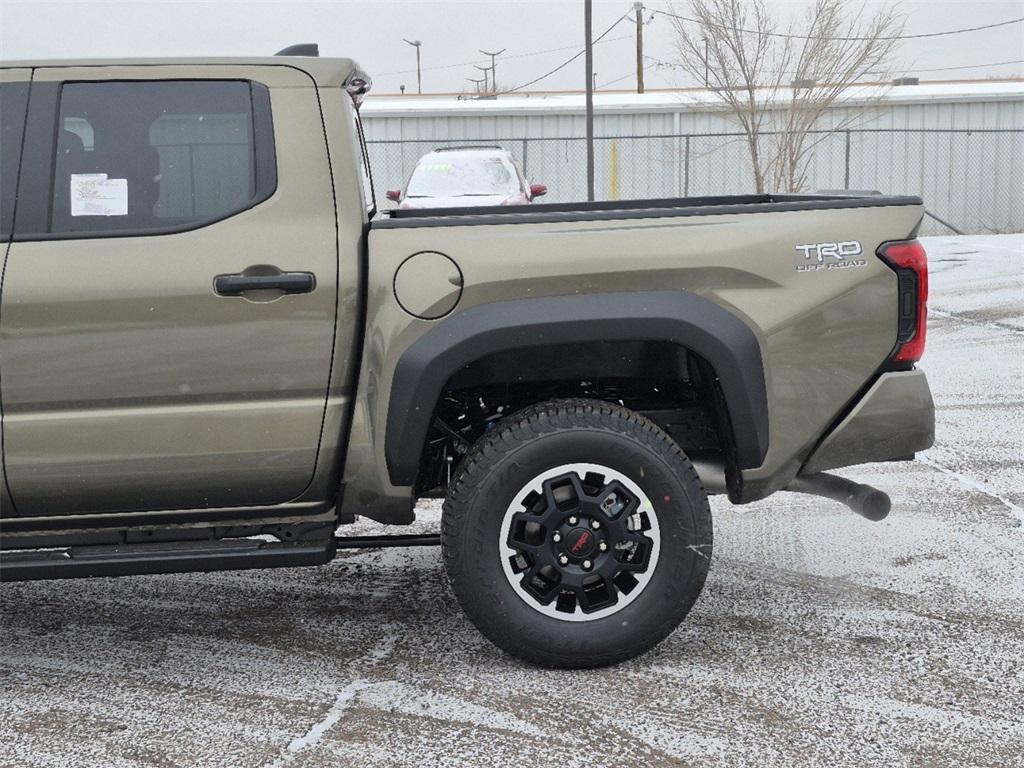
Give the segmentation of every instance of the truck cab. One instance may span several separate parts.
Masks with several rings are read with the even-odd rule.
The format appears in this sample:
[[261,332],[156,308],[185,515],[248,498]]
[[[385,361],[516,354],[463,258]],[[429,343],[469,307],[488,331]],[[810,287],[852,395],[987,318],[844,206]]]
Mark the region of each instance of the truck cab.
[[[30,88],[13,233],[6,255],[2,308],[4,452],[4,517],[17,519],[134,514],[170,509],[245,510],[245,517],[284,504],[306,513],[338,484],[338,465],[317,472],[346,431],[358,358],[366,225],[371,204],[357,180],[365,173],[352,100],[344,88],[356,69],[349,61],[314,60],[300,70],[280,59],[253,63],[157,64],[146,62],[81,66],[37,66],[2,87]],[[321,446],[325,425],[336,437]],[[5,196],[15,187],[4,170]]]

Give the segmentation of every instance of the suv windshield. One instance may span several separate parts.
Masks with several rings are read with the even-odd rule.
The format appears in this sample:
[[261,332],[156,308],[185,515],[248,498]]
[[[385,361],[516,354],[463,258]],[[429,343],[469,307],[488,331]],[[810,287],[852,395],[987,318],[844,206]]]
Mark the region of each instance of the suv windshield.
[[492,156],[446,156],[442,154],[425,158],[418,164],[412,175],[406,193],[406,197],[452,197],[467,196],[514,195],[520,192],[516,170],[506,158]]

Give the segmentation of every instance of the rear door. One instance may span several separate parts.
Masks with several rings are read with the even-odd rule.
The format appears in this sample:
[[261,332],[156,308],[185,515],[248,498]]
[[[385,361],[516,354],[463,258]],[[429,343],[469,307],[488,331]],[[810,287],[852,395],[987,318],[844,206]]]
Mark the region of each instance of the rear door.
[[[18,175],[31,72],[28,68],[0,69],[0,274],[2,274],[12,233]],[[2,465],[0,461],[0,516],[9,513],[12,508]],[[0,356],[0,383],[3,375],[3,360]],[[2,435],[0,435],[0,457],[2,457]]]
[[322,122],[314,84],[306,74],[290,67],[150,66],[37,69],[32,90],[15,240],[9,249],[0,302],[4,458],[10,492],[18,516],[264,505],[286,502],[301,494],[313,475],[326,403],[335,316],[337,264],[334,202]]

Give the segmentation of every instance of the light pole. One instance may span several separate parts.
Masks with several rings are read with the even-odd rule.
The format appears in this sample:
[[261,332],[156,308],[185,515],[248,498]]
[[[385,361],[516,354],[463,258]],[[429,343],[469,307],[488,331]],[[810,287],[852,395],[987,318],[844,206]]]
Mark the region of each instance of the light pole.
[[593,69],[592,30],[592,0],[584,0],[585,46],[586,107],[586,145],[587,167],[587,185],[588,201],[595,201],[594,152]]
[[636,29],[636,85],[638,94],[643,94],[645,89],[644,82],[643,43],[643,31],[642,12],[644,7],[642,2],[634,2]]
[[417,78],[417,90],[418,94],[422,94],[421,65],[421,58],[420,54],[421,44],[422,44],[420,40],[414,40],[402,39],[407,43],[414,47],[416,50]]

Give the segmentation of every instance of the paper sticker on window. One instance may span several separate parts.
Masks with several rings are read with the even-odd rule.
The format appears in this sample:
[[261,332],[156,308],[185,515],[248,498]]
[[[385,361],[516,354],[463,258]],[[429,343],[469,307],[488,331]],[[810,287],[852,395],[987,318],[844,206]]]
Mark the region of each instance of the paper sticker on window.
[[72,174],[70,178],[70,190],[71,216],[123,216],[128,214],[127,179],[108,179],[104,172],[94,174]]

